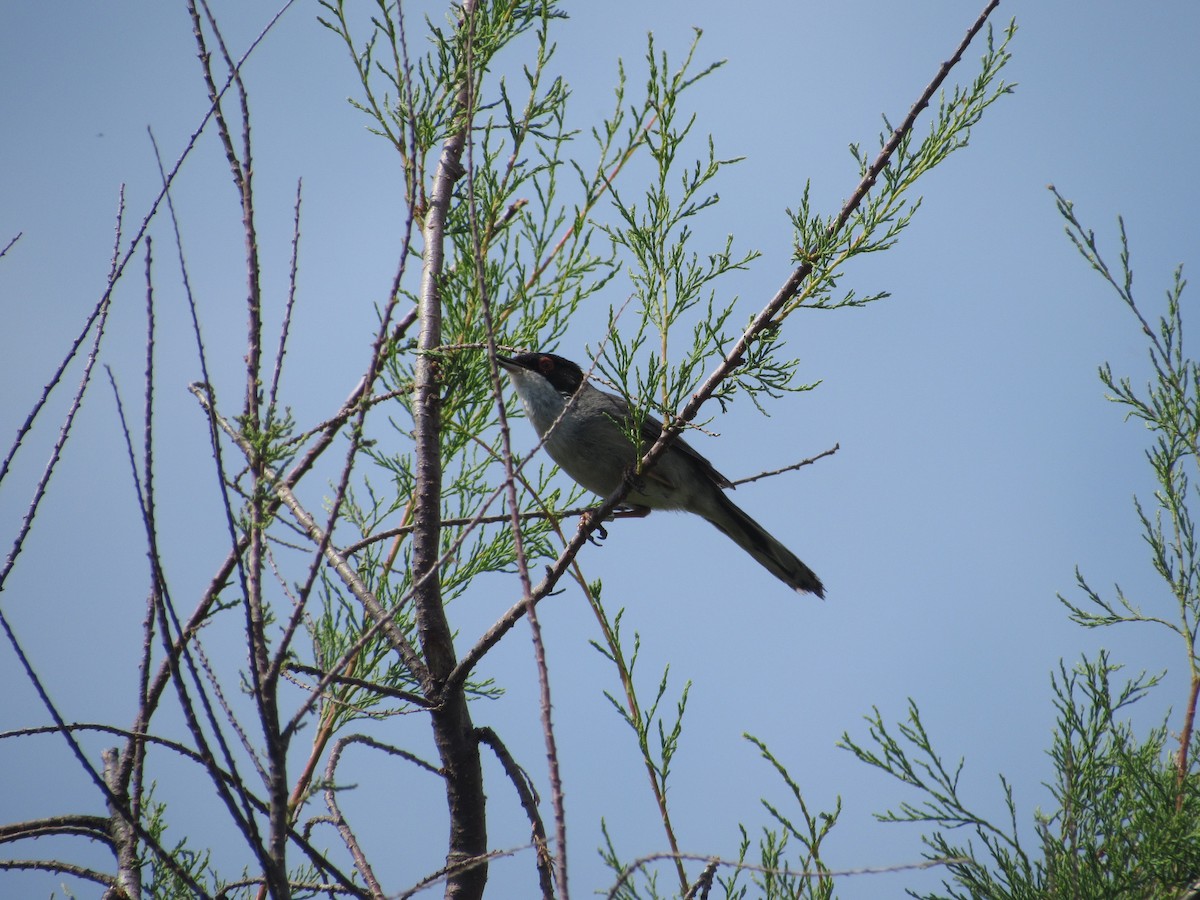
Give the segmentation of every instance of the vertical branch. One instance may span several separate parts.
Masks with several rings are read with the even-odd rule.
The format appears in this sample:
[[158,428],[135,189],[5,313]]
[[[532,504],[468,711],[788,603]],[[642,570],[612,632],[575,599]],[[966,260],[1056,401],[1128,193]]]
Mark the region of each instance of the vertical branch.
[[[464,174],[461,162],[473,100],[469,52],[460,56],[455,115],[457,122],[444,143],[434,178],[424,228],[423,266],[419,291],[420,326],[413,398],[415,470],[413,552],[414,609],[421,643],[435,689],[439,691],[456,665],[453,635],[445,614],[437,568],[440,555],[442,466],[439,367],[436,351],[442,342],[442,320],[439,289],[444,263],[445,230],[455,182]],[[450,823],[447,863],[452,872],[447,881],[447,898],[481,898],[487,878],[487,864],[465,865],[486,854],[485,800],[479,750],[462,686],[445,693],[431,713],[435,742],[443,765]],[[475,0],[465,0],[459,17],[460,47],[468,47],[474,22]]]
[[252,690],[266,747],[269,831],[268,845],[262,857],[264,868],[263,891],[279,897],[290,897],[286,866],[289,817],[286,740],[280,729],[277,692],[278,680],[271,667],[266,630],[268,617],[263,588],[265,529],[270,516],[265,512],[271,496],[265,473],[266,434],[262,434],[261,402],[262,324],[259,254],[253,204],[251,131],[247,92],[237,63],[230,54],[206,0],[199,0],[238,94],[241,127],[240,157],[234,142],[211,71],[210,58],[195,0],[189,0],[188,4],[215,119],[238,194],[244,232],[247,269],[247,323],[246,385],[243,428],[260,433],[249,460],[254,486],[249,502],[246,580],[246,609]]
[[[475,208],[473,155],[467,150],[469,216],[472,230],[472,244],[475,249],[475,276],[485,322],[487,349],[501,441],[505,480],[504,485],[513,532],[514,551],[529,623],[539,687],[540,712],[555,821],[554,881],[562,900],[569,900],[567,869],[565,805],[556,739],[553,726],[551,695],[544,643],[538,618],[521,527],[510,431],[501,388],[501,377],[496,361],[496,334],[490,296],[484,274],[484,257],[488,241],[481,239]],[[544,897],[553,897],[553,891],[544,857],[547,853],[543,828],[540,834],[536,833],[538,864]]]
[[1183,727],[1180,733],[1180,744],[1176,760],[1176,812],[1182,812],[1185,795],[1184,789],[1189,767],[1189,749],[1194,731],[1197,702],[1200,691],[1200,674],[1193,669]]
[[[644,715],[633,678],[632,663],[627,659],[618,633],[619,625],[615,629],[598,598],[582,575],[577,562],[573,562],[577,581],[583,589],[603,633],[608,655],[617,670],[626,702],[627,720],[633,727],[641,746],[641,756],[658,809],[682,891],[688,891],[689,879],[668,806],[665,781],[660,768],[650,754],[649,734],[654,714],[648,717]],[[652,706],[659,705],[657,699]]]
[[120,809],[110,800],[110,831],[114,843],[118,868],[117,881],[129,898],[141,897],[141,873],[136,833],[129,823],[141,821],[143,781],[146,746],[142,736],[148,729],[150,712],[147,700],[148,683],[154,637],[155,611],[165,582],[157,542],[154,495],[153,414],[156,332],[152,269],[152,240],[147,234],[145,275],[146,287],[146,358],[144,379],[143,472],[144,491],[138,491],[147,540],[151,582],[146,613],[143,623],[143,645],[139,668],[137,712],[124,755],[115,748],[103,752],[104,779],[115,796],[121,798],[129,811],[129,821],[118,815]]
[[[236,568],[244,597],[249,595],[243,559],[251,542],[244,528],[240,530],[226,490],[221,493],[232,548],[186,622],[179,619],[160,568],[153,572],[150,616],[158,618],[147,626],[146,635],[152,639],[155,623],[161,637],[164,657],[156,673],[147,682],[134,731],[142,731],[141,721],[148,723],[156,711],[167,687],[173,684],[183,716],[201,754],[215,763],[205,769],[235,824],[260,862],[268,852],[261,839],[250,798],[229,744],[222,731],[200,671],[201,666],[219,701],[221,695],[198,641],[198,632],[215,611],[220,593],[224,590]],[[197,306],[191,286],[179,222],[170,192],[172,180],[183,161],[182,156],[170,173],[165,171],[153,132],[149,134],[163,181],[159,200],[165,200],[173,228],[181,279],[191,317],[191,323],[204,384],[210,383],[206,348],[202,337]],[[227,484],[216,422],[209,416],[210,437],[218,484]],[[148,491],[142,507],[149,547],[156,547],[152,494]],[[226,779],[215,762],[219,753],[233,779]],[[212,106],[204,121],[219,114],[218,97],[211,99]],[[252,752],[237,722],[232,723],[248,752]],[[207,739],[199,711],[212,730],[213,740]],[[121,764],[127,768],[134,759],[128,748]],[[201,59],[208,58],[199,33]],[[194,685],[195,699],[189,694],[188,677]]]
[[194,33],[200,46],[204,73],[220,136],[239,196],[246,242],[246,256],[248,271],[248,342],[245,360],[247,381],[244,414],[257,423],[261,394],[260,376],[261,368],[261,309],[260,272],[254,215],[252,184],[252,161],[248,96],[237,64],[228,51],[207,0],[199,0],[237,90],[242,128],[240,158],[234,144],[220,101],[220,95],[211,74],[210,56],[205,47],[199,15],[193,0],[189,0],[188,6],[192,17]]
[[112,841],[117,862],[117,872],[116,879],[120,896],[133,900],[142,896],[141,872],[136,831],[132,826],[132,817],[121,804],[129,798],[120,779],[121,766],[119,752],[114,748],[102,751],[103,777],[111,792],[108,802],[109,814],[109,825],[108,834]]
[[267,395],[268,409],[268,416],[274,419],[274,411],[277,401],[279,388],[296,298],[301,217],[302,179],[298,179],[297,184],[294,212],[292,247],[288,286],[288,294],[269,391]]
[[554,886],[551,868],[553,861],[548,850],[545,828],[538,811],[538,798],[531,781],[523,769],[518,765],[493,729],[485,727],[477,731],[478,739],[493,750],[517,792],[521,804],[530,822],[536,857],[536,863],[543,900],[554,900]]

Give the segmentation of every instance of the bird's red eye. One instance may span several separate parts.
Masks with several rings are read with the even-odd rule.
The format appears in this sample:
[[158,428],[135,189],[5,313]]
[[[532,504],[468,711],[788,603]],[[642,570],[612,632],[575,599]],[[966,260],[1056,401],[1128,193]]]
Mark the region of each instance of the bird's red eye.
[[538,368],[542,373],[547,375],[554,370],[555,367],[554,362],[549,356],[541,356],[538,360]]

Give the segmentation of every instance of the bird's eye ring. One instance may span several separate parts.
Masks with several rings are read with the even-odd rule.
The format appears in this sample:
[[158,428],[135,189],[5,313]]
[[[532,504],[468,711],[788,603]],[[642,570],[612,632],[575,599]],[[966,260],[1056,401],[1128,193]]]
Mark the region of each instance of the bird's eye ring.
[[555,366],[553,360],[547,356],[541,356],[538,360],[538,369],[544,374],[548,374],[554,370]]

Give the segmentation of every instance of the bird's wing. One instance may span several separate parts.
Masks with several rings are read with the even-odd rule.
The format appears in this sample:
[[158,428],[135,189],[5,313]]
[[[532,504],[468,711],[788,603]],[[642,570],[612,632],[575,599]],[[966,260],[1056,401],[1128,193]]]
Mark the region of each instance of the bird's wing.
[[[671,447],[678,450],[695,464],[705,476],[720,488],[729,489],[735,488],[733,483],[713,466],[710,461],[679,436],[675,438]],[[656,418],[648,414],[644,418],[641,431],[643,446],[641,452],[645,452],[658,440],[663,428],[663,423]],[[654,475],[653,469],[646,476],[653,479]]]
[[[680,436],[675,439],[671,446],[672,451],[676,450],[695,465],[702,475],[721,489],[730,489],[734,487],[731,481],[718,471],[710,461],[689,444]],[[628,404],[622,397],[606,392],[595,390],[601,396],[600,408],[614,421],[620,423],[628,423],[631,415]],[[643,418],[641,432],[642,445],[639,449],[639,455],[647,451],[657,440],[662,432],[663,423],[648,412]],[[645,477],[668,485],[669,479],[652,468]]]

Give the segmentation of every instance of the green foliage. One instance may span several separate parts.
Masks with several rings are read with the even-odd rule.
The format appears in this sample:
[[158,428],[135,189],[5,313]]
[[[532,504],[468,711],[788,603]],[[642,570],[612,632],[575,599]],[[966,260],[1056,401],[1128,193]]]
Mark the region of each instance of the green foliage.
[[[168,825],[165,805],[154,800],[152,790],[146,795],[143,813],[143,823],[146,830],[156,842],[169,849],[172,860],[198,884],[210,893],[214,892],[210,879],[215,880],[215,875],[210,866],[210,853],[206,851],[196,851],[190,848],[186,836],[172,845],[165,842]],[[190,886],[156,854],[147,852],[142,860],[143,872],[143,889],[147,897],[158,898],[179,898],[193,896]]]
[[[675,701],[673,715],[663,716],[659,708],[667,695],[670,667],[665,667],[653,697],[647,705],[640,699],[635,674],[641,646],[640,636],[635,633],[632,648],[627,650],[622,640],[621,630],[622,610],[610,622],[600,602],[601,586],[597,583],[588,588],[592,603],[605,637],[604,642],[591,641],[592,646],[613,665],[622,687],[620,698],[606,689],[604,694],[618,715],[632,731],[673,853],[679,853],[667,801],[668,785],[673,759],[678,750],[691,682],[686,683]],[[624,882],[615,895],[630,900],[644,896],[659,898],[657,878],[653,870],[643,877],[631,878],[628,864],[622,861],[605,826],[605,846],[600,849],[602,859]],[[675,860],[682,889],[686,890],[687,881],[681,859]],[[638,893],[639,883],[648,894]]]
[[999,781],[1008,820],[998,823],[975,811],[959,785],[964,762],[949,767],[936,751],[915,703],[910,702],[908,717],[892,729],[877,711],[868,717],[870,743],[858,743],[846,733],[841,743],[861,760],[917,790],[921,799],[880,815],[880,821],[936,827],[923,836],[928,858],[946,860],[950,877],[943,882],[946,893],[912,894],[930,898],[1136,898],[1177,896],[1200,869],[1200,794],[1194,778],[1179,783],[1164,724],[1141,739],[1123,716],[1154,687],[1158,679],[1143,675],[1117,686],[1111,677],[1118,669],[1103,652],[1095,661],[1085,658],[1071,671],[1064,664],[1051,682],[1058,714],[1050,755],[1055,764],[1055,781],[1048,786],[1055,804],[1050,811],[1033,814],[1034,840],[1022,837],[1012,786],[1002,775]]
[[1152,432],[1155,443],[1146,455],[1158,484],[1153,514],[1134,501],[1155,572],[1162,578],[1175,608],[1170,616],[1145,611],[1116,588],[1116,601],[1103,598],[1077,570],[1077,583],[1087,602],[1082,604],[1060,597],[1074,621],[1088,628],[1145,621],[1165,627],[1181,638],[1190,677],[1189,696],[1179,737],[1173,739],[1166,714],[1161,724],[1141,734],[1127,717],[1130,706],[1162,692],[1161,676],[1140,675],[1116,685],[1113,676],[1121,668],[1104,652],[1069,669],[1062,663],[1051,681],[1057,720],[1049,753],[1055,774],[1048,786],[1054,807],[1032,814],[1033,839],[1019,827],[1018,808],[1009,781],[999,778],[1008,821],[997,824],[975,811],[959,786],[964,762],[949,767],[937,751],[911,700],[907,720],[890,729],[877,709],[868,719],[870,742],[858,743],[846,733],[841,743],[862,761],[913,788],[921,799],[879,816],[882,821],[935,826],[923,836],[928,858],[944,860],[950,877],[942,883],[947,892],[918,895],[933,898],[1178,898],[1194,896],[1200,873],[1200,786],[1195,759],[1200,746],[1194,731],[1194,715],[1200,684],[1195,645],[1200,609],[1196,589],[1198,573],[1188,468],[1200,461],[1200,393],[1196,392],[1200,365],[1184,353],[1181,295],[1186,282],[1177,268],[1164,313],[1153,328],[1132,294],[1133,276],[1124,224],[1120,223],[1120,271],[1114,274],[1100,253],[1094,233],[1080,224],[1071,203],[1053,191],[1073,244],[1133,313],[1148,344],[1154,380],[1139,392],[1128,377],[1117,378],[1106,363],[1098,373],[1111,399]]
[[[675,702],[674,714],[669,720],[660,715],[659,708],[667,693],[669,680],[670,667],[666,665],[650,703],[644,707],[640,703],[627,707],[625,698],[619,699],[607,690],[603,692],[618,715],[635,734],[639,750],[646,761],[651,776],[664,794],[674,755],[678,749],[684,715],[691,683],[686,683]],[[621,613],[612,623],[611,638],[606,647],[597,641],[591,641],[592,646],[615,665],[622,680],[632,682],[640,650],[640,636],[635,634],[632,651],[627,657],[621,643]]]
[[1158,486],[1154,496],[1154,510],[1149,513],[1138,499],[1134,503],[1155,570],[1165,583],[1175,604],[1170,616],[1146,613],[1117,587],[1115,601],[1103,598],[1077,571],[1077,581],[1089,604],[1083,607],[1061,597],[1075,622],[1091,627],[1129,622],[1150,622],[1167,628],[1182,639],[1193,678],[1200,677],[1200,662],[1197,658],[1196,639],[1200,623],[1200,568],[1192,506],[1198,497],[1188,472],[1200,464],[1200,363],[1185,354],[1181,296],[1186,283],[1179,265],[1166,295],[1166,310],[1153,325],[1133,295],[1133,272],[1124,221],[1118,218],[1120,242],[1120,272],[1113,272],[1100,252],[1094,233],[1078,222],[1072,204],[1051,187],[1071,241],[1083,257],[1113,290],[1135,317],[1146,340],[1154,379],[1140,392],[1129,377],[1116,377],[1107,363],[1098,372],[1112,402],[1125,409],[1128,417],[1142,422],[1155,438],[1146,455]]
[[1160,679],[1142,674],[1114,689],[1111,676],[1117,669],[1103,652],[1094,663],[1085,659],[1070,673],[1063,665],[1053,681],[1058,720],[1051,751],[1057,778],[1051,789],[1057,805],[1056,813],[1038,816],[1038,828],[1045,850],[1044,870],[1047,890],[1054,896],[1148,897],[1175,896],[1200,870],[1200,794],[1195,779],[1180,781],[1169,747],[1167,722],[1140,739],[1130,724],[1117,717],[1129,706],[1145,697]]
[[[759,858],[757,866],[748,869],[750,878],[757,891],[754,896],[769,900],[830,900],[834,895],[835,881],[821,857],[821,845],[837,822],[841,812],[840,797],[832,811],[811,813],[798,784],[785,767],[761,740],[747,733],[746,739],[758,748],[763,758],[769,762],[784,783],[800,814],[800,824],[775,804],[765,799],[760,801],[778,827],[763,826],[758,842]],[[744,873],[740,864],[744,864],[750,845],[750,837],[742,825],[738,860],[739,866],[730,879],[720,879],[727,898],[739,900],[748,896],[749,887],[739,885]],[[800,846],[794,867],[788,856],[792,841]]]
[[[835,294],[842,267],[854,257],[891,248],[920,207],[920,198],[909,198],[917,181],[955,151],[968,145],[971,132],[986,110],[1001,97],[1012,92],[1015,86],[1002,80],[999,75],[1010,58],[1008,47],[1017,30],[1014,20],[1005,30],[1002,41],[996,46],[990,26],[978,74],[969,86],[955,86],[949,97],[941,96],[937,112],[926,136],[914,148],[912,131],[900,137],[890,164],[881,172],[879,189],[872,191],[843,224],[835,217],[813,211],[808,184],[795,211],[788,211],[795,231],[796,261],[813,267],[802,292],[787,306],[787,313],[802,306],[819,309],[863,306],[888,296],[885,291],[861,298],[850,291],[839,297]],[[860,177],[867,178],[872,161],[858,144],[850,144],[850,152],[857,165]],[[887,116],[877,141],[881,150],[892,140],[893,128]]]

